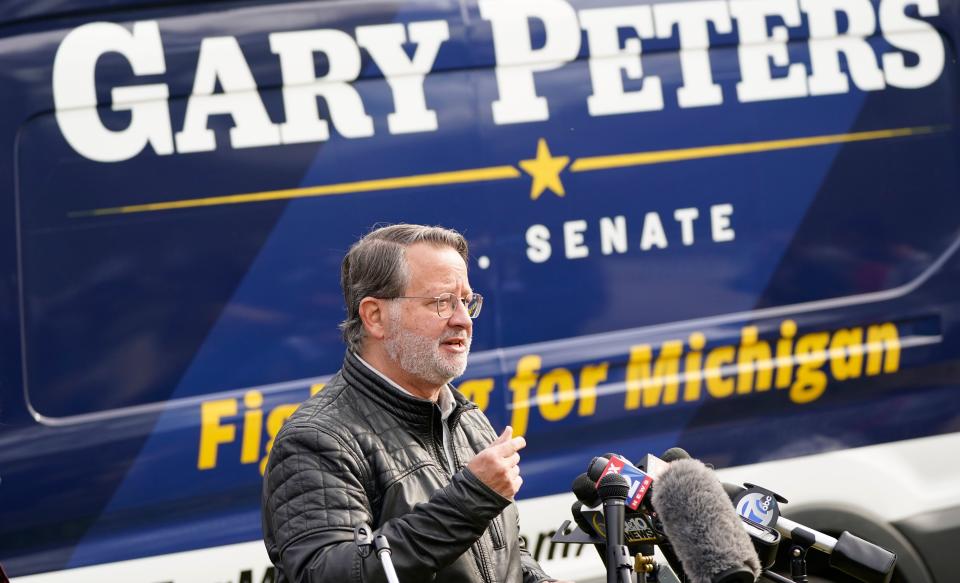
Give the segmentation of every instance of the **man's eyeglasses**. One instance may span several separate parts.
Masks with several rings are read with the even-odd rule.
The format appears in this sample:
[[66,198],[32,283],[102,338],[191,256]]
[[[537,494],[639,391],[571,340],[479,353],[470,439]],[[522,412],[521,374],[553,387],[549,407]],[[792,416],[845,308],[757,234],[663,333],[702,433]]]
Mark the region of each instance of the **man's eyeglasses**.
[[463,305],[467,313],[471,319],[477,318],[481,311],[483,303],[483,296],[478,293],[474,293],[468,298],[458,298],[454,293],[445,293],[435,297],[419,296],[399,296],[389,299],[431,299],[436,301],[436,312],[440,318],[445,319],[452,317],[456,309],[456,305],[458,301]]

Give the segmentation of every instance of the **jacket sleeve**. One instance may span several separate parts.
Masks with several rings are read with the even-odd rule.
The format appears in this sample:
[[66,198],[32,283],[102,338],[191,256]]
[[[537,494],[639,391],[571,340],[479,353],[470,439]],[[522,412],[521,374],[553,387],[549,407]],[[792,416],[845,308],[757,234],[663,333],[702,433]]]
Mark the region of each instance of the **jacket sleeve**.
[[[373,552],[365,560],[359,556],[353,537],[354,526],[374,523],[371,505],[363,485],[367,482],[358,450],[333,432],[310,425],[286,426],[278,437],[271,452],[264,484],[264,526],[273,533],[271,556],[278,557],[278,562],[288,580],[295,582],[347,581],[359,583],[387,581],[380,562]],[[490,521],[510,503],[465,469],[453,476],[451,483],[436,492],[427,502],[416,505],[410,513],[386,521],[373,533],[385,535],[393,551],[392,559],[400,581],[430,580],[437,571],[455,561],[484,533]]]

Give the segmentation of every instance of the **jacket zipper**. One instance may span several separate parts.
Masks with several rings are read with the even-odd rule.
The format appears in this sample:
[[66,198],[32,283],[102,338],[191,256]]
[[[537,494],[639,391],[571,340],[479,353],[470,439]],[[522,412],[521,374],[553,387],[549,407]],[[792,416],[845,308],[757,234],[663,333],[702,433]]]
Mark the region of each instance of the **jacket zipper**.
[[[481,576],[486,583],[495,583],[495,577],[487,555],[482,543],[483,537],[481,537],[471,547],[475,560],[478,564]],[[454,433],[456,425],[463,410],[455,411],[448,421],[452,442],[454,439]],[[451,443],[451,453],[455,468],[459,469],[461,463],[457,454],[455,444]],[[499,516],[494,519],[495,523]]]
[[499,550],[505,548],[502,523],[502,514],[495,517],[491,523],[491,532],[490,530],[492,545],[495,550]]
[[446,472],[448,477],[452,478],[455,472],[454,468],[448,467],[450,462],[447,458],[444,452],[445,448],[443,442],[444,430],[442,426],[444,422],[442,418],[440,420],[440,439],[438,443],[434,422],[435,417],[431,417],[430,431],[434,454],[441,468]]

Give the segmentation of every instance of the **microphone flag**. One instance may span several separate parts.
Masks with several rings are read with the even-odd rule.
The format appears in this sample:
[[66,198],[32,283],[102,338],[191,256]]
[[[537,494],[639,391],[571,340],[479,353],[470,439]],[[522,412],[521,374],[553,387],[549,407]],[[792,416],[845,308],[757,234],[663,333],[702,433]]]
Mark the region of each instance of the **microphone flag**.
[[629,489],[625,505],[632,510],[637,510],[653,482],[653,478],[632,464],[623,459],[618,456],[611,456],[608,462],[597,481],[598,486],[604,476],[615,473],[621,475],[627,479],[629,485]]
[[778,500],[778,494],[758,486],[749,483],[747,489],[740,492],[733,500],[734,505],[739,515],[764,526],[774,527],[780,516],[778,501],[787,502],[785,499]]

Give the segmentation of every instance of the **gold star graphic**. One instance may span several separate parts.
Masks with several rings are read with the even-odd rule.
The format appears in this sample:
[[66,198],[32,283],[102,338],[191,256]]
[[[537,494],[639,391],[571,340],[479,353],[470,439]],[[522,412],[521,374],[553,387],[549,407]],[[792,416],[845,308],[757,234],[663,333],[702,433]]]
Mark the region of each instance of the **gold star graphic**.
[[539,138],[536,159],[521,160],[518,165],[533,178],[531,188],[531,200],[537,200],[543,192],[548,189],[561,197],[565,194],[564,188],[560,179],[560,173],[568,164],[570,159],[567,155],[554,157],[550,152],[545,138]]

